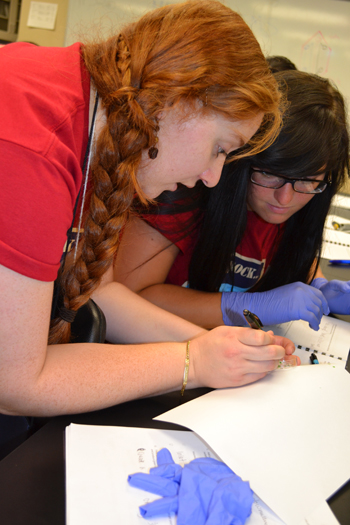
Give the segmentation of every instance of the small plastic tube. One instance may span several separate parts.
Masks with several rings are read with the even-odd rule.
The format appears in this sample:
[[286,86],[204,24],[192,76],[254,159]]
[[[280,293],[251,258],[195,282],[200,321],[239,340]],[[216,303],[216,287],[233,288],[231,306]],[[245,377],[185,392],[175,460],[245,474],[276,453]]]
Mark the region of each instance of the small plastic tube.
[[277,370],[286,370],[297,366],[297,358],[295,355],[291,355],[289,356],[285,356],[285,358],[279,361],[279,363],[277,367]]

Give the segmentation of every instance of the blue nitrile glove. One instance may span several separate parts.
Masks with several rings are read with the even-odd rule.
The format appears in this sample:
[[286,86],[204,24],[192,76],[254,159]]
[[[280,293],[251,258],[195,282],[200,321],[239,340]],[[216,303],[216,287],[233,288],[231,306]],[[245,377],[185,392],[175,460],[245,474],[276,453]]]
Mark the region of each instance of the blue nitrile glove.
[[[248,483],[244,482],[229,469],[225,464],[212,458],[199,458],[192,461],[183,468],[173,462],[170,452],[166,449],[162,449],[157,455],[158,467],[151,469],[149,474],[135,474],[128,477],[129,483],[133,486],[153,492],[157,494],[166,493],[166,497],[140,507],[141,515],[146,518],[158,517],[178,513],[177,525],[215,525],[219,523],[223,525],[242,525],[250,514],[253,501],[252,492]],[[164,485],[161,480],[158,486],[159,477],[167,476],[167,482],[173,481],[174,485],[168,491],[164,490]],[[178,496],[172,496],[173,490],[177,485],[178,491]],[[147,476],[156,479],[147,480]],[[168,459],[169,463],[161,463]]]
[[325,297],[327,301],[329,306],[330,312],[337,314],[341,314],[345,315],[350,314],[350,281],[333,280],[329,281],[324,278],[316,278],[311,282],[311,286],[316,288],[320,290]]
[[311,328],[318,330],[322,315],[328,315],[330,311],[326,300],[322,292],[314,287],[300,282],[295,282],[269,291],[252,293],[248,292],[222,292],[221,307],[224,324],[234,326],[244,326],[247,324],[243,315],[243,310],[246,309],[257,315],[264,325],[272,325],[301,319],[308,322]]
[[162,449],[157,454],[157,460],[158,466],[150,469],[150,473],[137,473],[129,476],[128,479],[129,484],[133,486],[161,496],[171,497],[179,494],[178,493],[182,474],[182,467],[174,462],[170,452],[166,449]]
[[248,482],[245,482],[238,476],[225,464],[212,458],[197,458],[184,466],[179,492],[179,501],[177,525],[222,525],[243,525],[250,515],[253,502],[253,494]]

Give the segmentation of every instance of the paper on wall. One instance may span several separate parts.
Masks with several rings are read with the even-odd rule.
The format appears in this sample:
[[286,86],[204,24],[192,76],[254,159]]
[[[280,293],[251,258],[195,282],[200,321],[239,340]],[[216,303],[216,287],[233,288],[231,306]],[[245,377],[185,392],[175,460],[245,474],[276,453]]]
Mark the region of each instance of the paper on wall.
[[42,29],[53,30],[55,29],[56,17],[57,16],[58,4],[54,3],[43,2],[31,1],[30,6],[28,17],[27,26],[30,27]]

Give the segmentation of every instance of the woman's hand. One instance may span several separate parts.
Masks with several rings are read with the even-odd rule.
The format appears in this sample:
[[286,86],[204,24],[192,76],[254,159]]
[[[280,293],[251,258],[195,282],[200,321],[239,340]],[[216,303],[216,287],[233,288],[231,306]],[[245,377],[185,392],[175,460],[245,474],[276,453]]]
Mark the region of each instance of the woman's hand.
[[322,315],[329,315],[329,307],[326,299],[323,294],[323,291],[302,282],[296,282],[279,287],[269,291],[252,293],[248,292],[244,293],[240,292],[223,292],[222,295],[221,305],[223,320],[226,325],[244,325],[243,316],[243,309],[248,309],[259,317],[264,325],[272,325],[301,319],[307,322],[312,329],[318,330]]
[[291,355],[295,349],[294,344],[286,338],[280,336],[276,336],[271,332],[265,332],[261,330],[254,330],[249,328],[227,327],[217,327],[211,331],[192,340],[190,347],[190,356],[189,383],[190,387],[206,386],[214,388],[221,388],[241,386],[255,381],[264,377],[270,372],[276,369],[280,361],[286,354]]
[[325,297],[327,301],[329,306],[330,312],[335,314],[350,315],[350,281],[333,280],[329,281],[324,278],[317,278],[312,281],[311,286],[316,288],[322,292]]

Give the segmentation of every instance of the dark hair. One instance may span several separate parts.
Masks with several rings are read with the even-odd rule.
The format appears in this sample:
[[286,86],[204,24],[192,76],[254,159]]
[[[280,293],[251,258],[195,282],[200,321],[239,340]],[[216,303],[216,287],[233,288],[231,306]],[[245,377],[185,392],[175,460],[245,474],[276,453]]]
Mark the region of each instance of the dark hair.
[[286,92],[290,103],[280,135],[270,147],[259,154],[225,165],[219,184],[209,192],[208,202],[199,238],[191,262],[189,273],[190,287],[208,291],[218,291],[221,284],[244,234],[247,218],[246,202],[251,168],[253,166],[288,177],[307,177],[324,171],[331,182],[323,193],[317,194],[301,209],[288,219],[278,247],[268,270],[252,289],[262,291],[297,281],[308,282],[315,258],[319,261],[324,223],[334,194],[339,190],[349,173],[349,140],[344,99],[337,89],[326,79],[299,71],[287,71],[276,74],[282,90]]
[[275,55],[277,56],[272,56],[266,57],[266,60],[270,69],[272,73],[276,73],[281,71],[290,70],[297,70],[297,68],[293,62],[289,59],[283,56],[279,56]]

